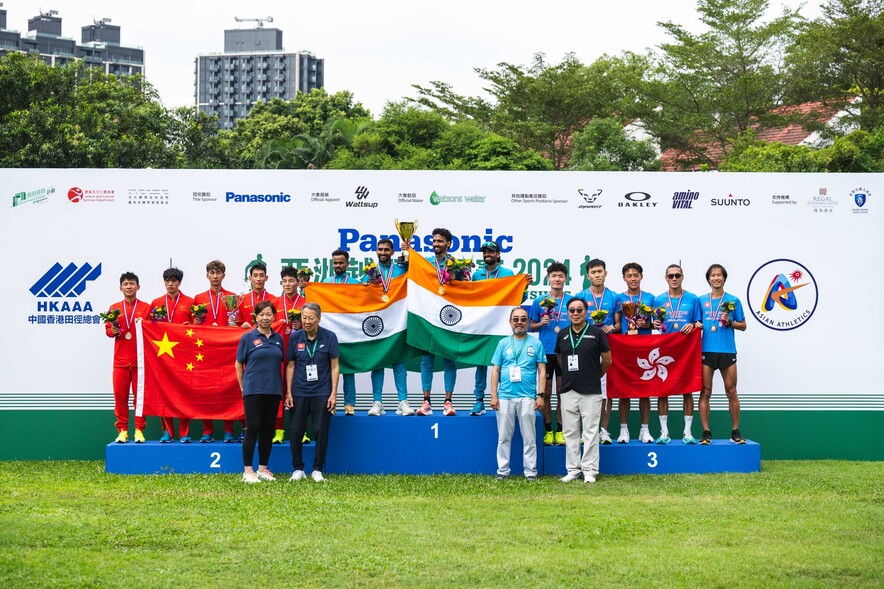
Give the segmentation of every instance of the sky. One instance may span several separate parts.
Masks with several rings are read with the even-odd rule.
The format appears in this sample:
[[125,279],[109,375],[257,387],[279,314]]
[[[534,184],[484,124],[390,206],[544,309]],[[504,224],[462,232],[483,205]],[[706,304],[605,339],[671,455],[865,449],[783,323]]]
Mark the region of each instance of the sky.
[[[447,81],[459,95],[484,95],[474,68],[494,69],[500,62],[530,65],[536,52],[546,53],[548,63],[556,64],[570,51],[584,63],[590,63],[603,54],[616,55],[624,51],[643,52],[669,40],[657,22],[671,20],[699,33],[703,28],[696,15],[696,0],[638,0],[543,3],[451,0],[441,4],[398,0],[359,2],[348,0],[317,2],[263,1],[250,4],[225,0],[207,1],[202,0],[135,2],[116,0],[43,0],[39,3],[3,0],[8,28],[27,32],[27,20],[42,11],[57,10],[62,19],[62,35],[79,41],[81,27],[106,17],[121,28],[121,44],[144,47],[147,79],[155,86],[165,107],[194,104],[194,60],[197,54],[223,52],[223,30],[235,28],[252,28],[253,23],[236,23],[235,17],[251,18],[273,16],[274,22],[265,26],[282,29],[285,50],[308,51],[325,60],[325,88],[331,93],[346,89],[377,117],[387,102],[417,96],[412,84],[426,85],[433,80]],[[784,6],[797,10],[801,1],[771,2],[770,15],[779,14]],[[819,17],[818,1],[810,0],[800,13],[807,18]]]

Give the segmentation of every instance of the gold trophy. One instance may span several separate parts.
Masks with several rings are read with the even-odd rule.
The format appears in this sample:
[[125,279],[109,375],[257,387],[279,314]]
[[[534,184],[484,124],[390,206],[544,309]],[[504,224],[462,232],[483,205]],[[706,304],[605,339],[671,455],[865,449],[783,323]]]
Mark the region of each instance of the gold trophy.
[[[403,241],[409,241],[418,227],[418,221],[404,221],[400,222],[398,219],[394,219],[394,226],[396,229],[398,234]],[[410,248],[403,251],[401,259],[406,265],[409,260],[409,254]]]
[[638,331],[635,318],[636,316],[638,305],[634,302],[624,302],[622,305],[622,311],[628,322],[628,326],[627,335],[634,335],[638,334]]

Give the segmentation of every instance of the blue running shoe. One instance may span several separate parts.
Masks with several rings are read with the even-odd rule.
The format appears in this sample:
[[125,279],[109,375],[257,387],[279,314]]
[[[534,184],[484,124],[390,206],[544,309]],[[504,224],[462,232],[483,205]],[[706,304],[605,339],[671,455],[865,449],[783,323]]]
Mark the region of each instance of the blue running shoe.
[[180,442],[186,444],[188,444],[192,442],[192,440],[190,436],[184,436],[180,438]]
[[215,441],[215,440],[212,434],[204,434],[200,439],[200,443],[211,443]]
[[168,443],[172,442],[172,438],[169,432],[164,432],[162,436],[159,441],[162,443]]
[[470,413],[471,416],[477,416],[482,415],[486,413],[485,405],[483,400],[479,398],[475,403]]

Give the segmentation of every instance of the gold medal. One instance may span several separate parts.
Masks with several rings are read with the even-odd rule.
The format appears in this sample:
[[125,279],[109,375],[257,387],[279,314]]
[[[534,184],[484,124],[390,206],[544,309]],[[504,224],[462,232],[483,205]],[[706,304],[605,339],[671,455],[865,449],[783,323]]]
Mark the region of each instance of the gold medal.
[[443,295],[445,294],[445,290],[444,287],[440,286],[438,289],[438,293],[441,295]]
[[386,294],[385,294],[381,296],[381,301],[386,303],[387,302],[390,300],[388,295]]
[[712,333],[717,332],[717,327],[713,325],[710,330]]
[[554,333],[558,333],[560,332],[560,328],[557,324],[554,328]]
[[679,328],[679,324],[677,323],[673,323],[673,328],[674,330],[678,330]]
[[125,337],[126,340],[130,340],[132,339],[132,335],[131,332],[126,332],[124,337]]

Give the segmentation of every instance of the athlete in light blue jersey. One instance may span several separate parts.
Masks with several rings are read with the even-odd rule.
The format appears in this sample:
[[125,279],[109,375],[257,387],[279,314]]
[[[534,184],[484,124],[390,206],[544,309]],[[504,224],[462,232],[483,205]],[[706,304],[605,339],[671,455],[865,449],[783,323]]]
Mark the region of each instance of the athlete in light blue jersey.
[[[349,264],[349,253],[341,248],[332,252],[333,274],[322,281],[323,283],[344,284],[358,284],[360,281],[352,277],[347,271]],[[344,397],[344,412],[346,416],[355,416],[356,391],[354,374],[342,374]]]
[[709,423],[710,405],[714,374],[716,370],[721,372],[728,401],[729,411],[732,422],[731,442],[738,444],[746,443],[739,430],[740,405],[737,392],[737,377],[735,335],[735,330],[745,331],[747,325],[740,300],[724,291],[724,285],[727,279],[727,270],[719,264],[712,264],[706,272],[706,278],[711,288],[711,293],[700,297],[703,325],[702,359],[703,367],[703,387],[699,403],[699,410],[703,429],[700,444],[705,445],[711,444],[712,436]]
[[[619,332],[620,326],[615,320],[619,295],[615,292],[607,288],[605,283],[607,276],[606,264],[603,260],[595,258],[587,262],[585,269],[590,282],[590,287],[578,293],[577,298],[583,298],[587,303],[587,314],[586,321],[600,327],[607,334]],[[612,443],[608,429],[613,400],[607,398],[606,389],[606,375],[602,375],[601,379],[602,393],[602,407],[600,423],[599,443],[607,445]],[[592,315],[597,311],[603,311],[607,312],[601,324]]]
[[[393,279],[404,275],[407,271],[407,266],[403,263],[397,263],[392,260],[393,252],[393,243],[391,239],[379,239],[376,252],[378,260],[378,277],[371,280],[367,275],[363,276],[362,283],[382,286],[385,297]],[[407,402],[407,370],[404,362],[395,362],[392,366],[394,381],[398,401],[396,413],[403,416],[413,416],[414,411]],[[386,414],[383,404],[384,368],[379,368],[371,371],[371,379],[373,402],[372,407],[367,413],[371,416],[380,416]]]
[[[668,290],[654,299],[654,309],[663,307],[667,311],[665,321],[653,321],[653,327],[663,333],[677,333],[688,334],[701,326],[701,315],[699,299],[696,295],[683,290],[682,285],[684,277],[682,268],[677,264],[671,264],[666,269],[665,276],[668,286]],[[696,444],[691,432],[694,409],[692,390],[683,394],[684,431],[682,441],[686,444]],[[658,397],[657,404],[661,428],[661,436],[655,441],[659,444],[668,444],[670,440],[668,426],[668,397]]]
[[[615,321],[621,325],[621,333],[647,335],[651,334],[651,327],[650,322],[634,313],[632,319],[623,312],[623,305],[628,302],[653,306],[654,295],[641,291],[641,282],[643,278],[643,269],[641,265],[635,262],[629,262],[622,267],[623,278],[627,285],[627,290],[618,297]],[[619,398],[618,409],[620,420],[620,434],[617,439],[618,443],[629,443],[630,437],[628,426],[628,419],[631,403],[629,398]],[[639,439],[642,443],[652,443],[654,439],[649,432],[648,424],[650,415],[650,398],[642,397],[639,401],[641,424]]]
[[[544,445],[564,445],[565,441],[561,426],[561,417],[560,413],[562,370],[554,351],[558,332],[571,326],[567,314],[567,303],[573,296],[564,292],[564,286],[567,280],[567,267],[558,261],[548,265],[547,274],[550,291],[548,295],[534,300],[529,311],[530,330],[538,332],[539,338],[547,353],[547,362],[545,396],[548,401],[542,409],[545,431],[543,441]],[[555,378],[555,391],[557,400],[556,421],[552,420],[552,402],[553,380]],[[547,309],[539,303],[550,298],[554,304]]]

